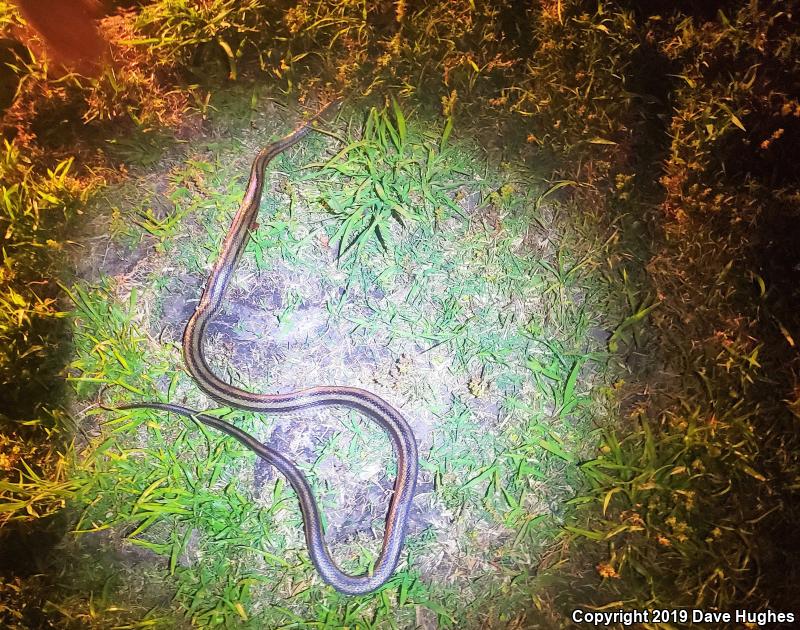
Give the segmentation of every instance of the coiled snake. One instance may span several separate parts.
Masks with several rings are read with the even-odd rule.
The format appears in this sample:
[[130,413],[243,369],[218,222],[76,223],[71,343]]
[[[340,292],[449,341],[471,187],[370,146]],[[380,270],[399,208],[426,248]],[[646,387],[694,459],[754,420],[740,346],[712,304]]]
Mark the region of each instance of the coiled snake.
[[397,474],[385,524],[382,549],[372,572],[359,576],[345,574],[334,562],[324,540],[320,512],[307,479],[294,463],[280,453],[224,420],[175,404],[145,402],[122,406],[117,409],[146,408],[171,412],[195,419],[236,439],[275,467],[288,479],[297,495],[303,516],[306,541],[311,560],[324,581],[342,593],[354,595],[368,593],[382,586],[391,576],[396,568],[403,545],[409,511],[413,499],[418,469],[417,445],[411,427],[399,411],[377,395],[362,389],[343,386],[318,386],[283,394],[258,394],[238,388],[220,379],[210,368],[203,352],[203,343],[208,325],[222,305],[230,281],[248,241],[258,213],[264,181],[264,170],[272,159],[307,135],[315,122],[340,105],[336,99],[294,131],[262,149],[252,163],[247,190],[223,243],[221,253],[208,279],[201,300],[183,332],[183,352],[187,370],[204,392],[217,401],[232,408],[264,413],[283,413],[326,406],[343,406],[359,411],[381,426],[389,435],[397,462]]

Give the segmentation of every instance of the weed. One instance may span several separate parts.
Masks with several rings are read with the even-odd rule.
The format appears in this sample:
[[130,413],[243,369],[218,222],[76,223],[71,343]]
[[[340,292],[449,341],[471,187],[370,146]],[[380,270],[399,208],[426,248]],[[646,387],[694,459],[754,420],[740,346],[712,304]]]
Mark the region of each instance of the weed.
[[324,164],[323,175],[337,174],[337,184],[343,178],[346,184],[342,189],[322,184],[325,205],[341,224],[330,238],[338,244],[339,259],[343,258],[352,250],[357,257],[363,257],[371,240],[376,240],[385,251],[394,247],[391,222],[395,221],[407,229],[421,228],[427,234],[437,221],[446,219],[451,212],[458,210],[437,183],[448,178],[446,157],[440,153],[439,146],[445,146],[446,135],[436,144],[409,138],[405,116],[396,101],[392,101],[391,116],[388,109],[370,109],[360,138],[352,141]]
[[228,65],[228,75],[231,80],[236,80],[238,73],[237,63],[248,45],[252,46],[251,34],[259,32],[260,17],[264,7],[263,0],[248,0],[244,3],[233,0],[214,0],[210,2],[197,3],[184,0],[161,0],[145,6],[136,18],[136,28],[149,37],[132,42],[138,45],[147,45],[149,50],[162,57],[162,63],[180,66],[196,60],[198,54],[205,45],[214,44],[223,52]]
[[[14,144],[5,142],[0,167],[0,243],[2,247],[2,264],[0,273],[0,414],[8,452],[2,452],[0,469],[8,476],[3,482],[2,519],[35,517],[48,514],[63,505],[73,486],[66,473],[64,457],[58,452],[61,447],[59,432],[69,424],[58,406],[61,390],[52,385],[64,361],[64,338],[61,324],[66,314],[59,307],[56,279],[63,274],[63,244],[55,239],[63,237],[79,203],[88,193],[71,174],[72,160],[64,160],[53,169],[38,172]],[[48,449],[36,445],[36,434],[45,436],[52,441]]]

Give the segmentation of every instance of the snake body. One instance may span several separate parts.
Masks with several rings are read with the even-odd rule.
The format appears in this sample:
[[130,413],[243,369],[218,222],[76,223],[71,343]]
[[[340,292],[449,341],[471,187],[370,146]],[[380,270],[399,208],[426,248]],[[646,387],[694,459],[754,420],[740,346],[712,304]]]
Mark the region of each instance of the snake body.
[[138,407],[166,411],[193,418],[236,439],[278,469],[288,480],[297,494],[304,521],[305,537],[311,560],[324,581],[340,592],[352,595],[369,593],[383,585],[396,569],[402,549],[418,471],[417,447],[412,429],[400,412],[380,397],[364,389],[342,386],[318,386],[282,394],[261,394],[243,390],[222,380],[211,369],[202,350],[208,325],[222,306],[231,279],[248,241],[258,213],[264,181],[265,168],[271,160],[309,133],[313,123],[338,106],[338,101],[334,101],[288,135],[268,145],[258,153],[252,164],[246,192],[222,245],[221,253],[208,279],[201,300],[183,332],[183,353],[187,370],[204,392],[217,401],[230,407],[259,413],[283,413],[330,406],[341,406],[359,411],[381,426],[389,436],[397,462],[397,474],[386,520],[381,552],[371,572],[358,576],[346,574],[335,564],[325,543],[320,512],[307,479],[297,466],[282,454],[224,420],[174,404],[144,402],[120,408]]

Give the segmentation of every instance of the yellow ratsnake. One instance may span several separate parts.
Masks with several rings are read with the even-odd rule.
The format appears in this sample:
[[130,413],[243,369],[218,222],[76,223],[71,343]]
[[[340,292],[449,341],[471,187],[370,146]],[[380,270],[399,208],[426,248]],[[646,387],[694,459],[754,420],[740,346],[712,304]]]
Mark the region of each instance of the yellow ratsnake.
[[404,540],[409,510],[413,499],[418,469],[417,445],[410,425],[396,409],[377,395],[362,389],[344,386],[318,386],[282,394],[258,394],[238,388],[220,379],[210,368],[203,352],[203,343],[208,324],[222,306],[230,281],[249,239],[258,214],[267,164],[276,156],[299,141],[312,129],[313,123],[338,108],[340,101],[334,100],[296,130],[262,149],[252,163],[247,190],[223,243],[221,253],[208,279],[201,299],[185,330],[183,338],[183,354],[188,371],[203,391],[217,401],[232,408],[263,413],[283,413],[327,406],[341,406],[357,410],[376,422],[388,433],[397,461],[397,475],[386,519],[382,550],[371,572],[360,576],[347,575],[335,564],[325,543],[320,512],[308,481],[296,465],[283,455],[226,421],[179,405],[166,403],[144,402],[118,407],[118,409],[146,408],[171,412],[195,419],[236,439],[278,469],[290,482],[298,497],[303,516],[306,541],[311,559],[323,580],[342,593],[354,595],[368,593],[382,586],[392,575],[398,563]]

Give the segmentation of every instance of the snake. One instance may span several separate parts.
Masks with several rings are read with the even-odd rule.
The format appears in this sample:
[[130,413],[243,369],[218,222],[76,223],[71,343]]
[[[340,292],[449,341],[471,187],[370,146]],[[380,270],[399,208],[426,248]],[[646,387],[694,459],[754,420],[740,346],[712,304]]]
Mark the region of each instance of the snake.
[[385,584],[395,572],[402,552],[419,466],[416,440],[412,428],[402,414],[389,403],[370,391],[350,386],[315,386],[286,393],[255,393],[235,386],[223,380],[213,372],[204,352],[204,342],[209,324],[223,305],[229,284],[256,224],[263,188],[266,167],[274,158],[306,136],[317,122],[340,106],[340,99],[334,99],[308,120],[287,135],[261,149],[252,162],[246,191],[223,242],[220,254],[212,269],[199,302],[184,331],[182,347],[186,369],[202,391],[217,402],[234,409],[265,414],[281,414],[325,407],[344,407],[361,413],[378,425],[388,434],[397,464],[395,482],[386,517],[381,551],[371,570],[362,575],[353,575],[343,572],[333,559],[325,541],[321,513],[308,480],[300,469],[285,455],[223,419],[173,403],[143,402],[116,407],[120,409],[144,408],[163,411],[194,419],[235,439],[281,472],[289,482],[297,496],[303,519],[306,543],[311,561],[324,582],[345,595],[361,595],[373,592]]

